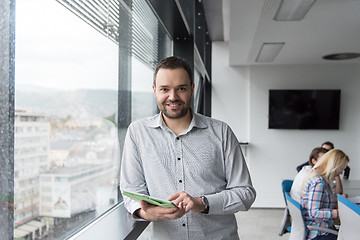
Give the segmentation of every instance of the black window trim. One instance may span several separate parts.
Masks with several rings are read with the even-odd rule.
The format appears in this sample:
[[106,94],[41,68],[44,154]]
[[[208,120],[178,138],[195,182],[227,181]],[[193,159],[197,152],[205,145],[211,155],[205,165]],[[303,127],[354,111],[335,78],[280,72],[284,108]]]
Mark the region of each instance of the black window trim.
[[[209,38],[204,14],[202,14],[202,19],[196,16],[197,11],[203,12],[203,3],[190,0],[185,0],[181,1],[177,0],[164,1],[154,0],[146,0],[173,39],[173,54],[187,60],[192,67],[196,67],[200,72],[205,84],[203,84],[201,104],[203,114],[211,117],[211,42]],[[11,177],[5,181],[1,181],[0,188],[14,194],[14,183],[13,179],[14,169],[14,112],[15,108],[14,103],[14,87],[15,83],[14,72],[15,64],[14,59],[15,45],[15,0],[0,0],[1,11],[0,16],[5,19],[0,26],[1,31],[8,34],[2,34],[3,41],[1,51],[7,50],[2,48],[8,47],[9,54],[2,61],[9,65],[9,68],[2,68],[0,74],[0,81],[4,93],[0,94],[0,121],[0,129],[2,133],[0,139],[1,149],[6,149],[0,157],[1,172],[6,171]],[[69,239],[79,239],[80,236],[95,230],[97,226],[104,226],[99,230],[104,232],[108,225],[102,225],[115,215],[127,229],[124,234],[126,235],[124,239],[136,239],[146,227],[150,223],[143,221],[134,221],[129,213],[126,212],[123,203],[118,203],[75,234]],[[1,224],[0,234],[1,239],[9,239],[13,238],[13,214],[8,214],[7,224]],[[131,90],[130,92],[126,75],[123,79],[119,78],[119,84],[124,90],[119,92],[119,101],[125,99],[131,99]],[[129,123],[129,119],[119,119],[119,131],[125,130]],[[129,69],[129,59],[123,60],[119,64],[119,69]],[[131,112],[131,105],[124,106],[126,111]],[[200,32],[194,33],[199,26],[203,28]],[[131,53],[125,51],[125,55],[131,56]],[[124,54],[120,47],[119,53]],[[125,74],[130,74],[126,70]],[[117,240],[120,236],[115,236]],[[2,190],[1,194],[5,194]]]

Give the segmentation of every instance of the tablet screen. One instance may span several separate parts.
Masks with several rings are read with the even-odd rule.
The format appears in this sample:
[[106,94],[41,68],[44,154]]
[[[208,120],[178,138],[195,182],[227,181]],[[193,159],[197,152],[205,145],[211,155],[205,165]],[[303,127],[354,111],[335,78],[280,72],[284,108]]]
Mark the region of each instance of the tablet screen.
[[139,202],[142,200],[143,200],[151,204],[158,206],[165,207],[165,208],[176,207],[176,206],[173,202],[161,199],[154,197],[149,196],[144,194],[140,194],[127,191],[122,191],[123,195],[124,195],[134,200]]

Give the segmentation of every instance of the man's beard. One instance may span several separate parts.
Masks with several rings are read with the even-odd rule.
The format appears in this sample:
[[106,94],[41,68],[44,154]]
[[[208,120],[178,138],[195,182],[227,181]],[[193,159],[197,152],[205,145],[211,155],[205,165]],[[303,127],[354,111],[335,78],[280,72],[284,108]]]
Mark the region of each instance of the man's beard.
[[166,107],[167,106],[165,105],[169,103],[164,103],[164,107],[162,113],[167,117],[172,119],[176,119],[184,117],[187,113],[189,109],[190,108],[182,103],[183,108],[179,111],[181,112],[177,112],[175,113],[171,111],[173,110],[168,111]]

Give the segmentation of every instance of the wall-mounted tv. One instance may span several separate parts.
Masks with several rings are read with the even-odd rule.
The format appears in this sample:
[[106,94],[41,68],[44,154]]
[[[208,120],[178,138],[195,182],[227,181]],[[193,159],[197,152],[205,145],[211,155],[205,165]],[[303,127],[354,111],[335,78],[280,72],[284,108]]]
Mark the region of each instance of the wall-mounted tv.
[[339,129],[340,105],[340,100],[341,90],[269,90],[269,129]]

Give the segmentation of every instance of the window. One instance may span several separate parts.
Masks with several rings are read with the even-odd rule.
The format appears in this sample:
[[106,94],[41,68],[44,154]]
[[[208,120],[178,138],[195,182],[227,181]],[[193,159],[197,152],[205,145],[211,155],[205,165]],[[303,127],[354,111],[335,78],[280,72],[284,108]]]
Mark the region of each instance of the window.
[[[97,31],[56,1],[40,0],[17,0],[16,4],[15,109],[15,147],[17,154],[14,159],[15,163],[21,160],[23,164],[15,164],[15,171],[20,173],[14,180],[20,194],[14,203],[23,208],[15,208],[15,229],[23,229],[29,222],[34,220],[42,222],[50,226],[48,236],[52,239],[62,238],[86,224],[101,214],[118,201],[117,185],[112,183],[117,182],[119,167],[119,150],[116,123],[118,100],[118,45]],[[77,177],[73,182],[69,179]]]
[[195,86],[194,91],[194,110],[197,112],[199,112],[200,103],[201,99],[201,92],[203,88],[202,83],[203,78],[202,77],[197,69],[195,67],[194,74],[194,82]]
[[[46,233],[49,239],[62,239],[86,225],[102,214],[119,201],[118,184],[121,143],[129,123],[134,120],[152,115],[158,111],[152,90],[153,68],[160,58],[171,55],[171,41],[145,1],[105,1],[85,1],[16,0],[15,90],[14,151],[15,192],[14,231],[14,238],[30,236],[31,232],[23,232],[31,220],[35,220],[50,226]],[[162,39],[163,46],[158,50],[158,38]],[[124,49],[125,41],[131,44]],[[122,118],[130,120],[122,122]]]
[[[194,58],[193,42],[189,36],[197,38],[199,34],[188,33],[177,8],[184,7],[187,3],[173,4],[166,1],[162,2],[137,0],[89,0],[0,0],[0,28],[1,34],[0,55],[3,66],[0,70],[0,124],[1,164],[0,195],[0,203],[8,207],[0,220],[0,239],[39,237],[39,229],[34,231],[36,236],[25,230],[30,228],[30,222],[35,220],[49,239],[62,239],[86,225],[120,201],[118,190],[118,175],[122,144],[128,126],[131,121],[152,115],[158,111],[151,88],[154,66],[161,59],[174,54],[186,59],[191,63]],[[201,85],[197,84],[195,106],[201,104]],[[171,8],[171,14],[162,14],[164,8]],[[195,80],[201,82],[199,75],[195,73]],[[172,14],[178,14],[174,19]]]
[[157,111],[157,107],[156,102],[153,95],[152,84],[153,70],[138,60],[137,58],[133,57],[132,60],[132,103],[132,121],[146,117],[152,116]]

